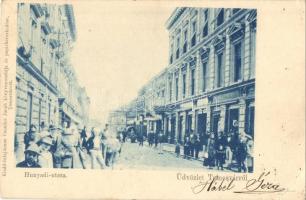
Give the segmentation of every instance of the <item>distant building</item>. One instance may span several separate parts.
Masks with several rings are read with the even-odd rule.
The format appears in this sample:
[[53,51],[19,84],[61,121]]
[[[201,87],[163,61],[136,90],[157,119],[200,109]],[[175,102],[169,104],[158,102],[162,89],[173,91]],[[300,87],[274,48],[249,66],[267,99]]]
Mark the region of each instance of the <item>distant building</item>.
[[122,130],[126,127],[127,123],[126,112],[125,110],[116,110],[112,112],[111,112],[108,117],[108,124],[111,126],[113,126],[117,128],[117,130]]
[[35,125],[39,130],[39,125],[43,122],[47,125],[61,126],[64,121],[74,125],[82,126],[88,122],[88,113],[90,102],[85,90],[79,86],[75,73],[70,61],[70,54],[73,44],[76,39],[76,31],[74,19],[73,9],[71,5],[35,4],[18,3],[17,24],[18,35],[17,48],[16,90],[16,110],[15,149],[18,161],[22,159],[24,148],[23,139],[25,134],[29,129],[30,125]]

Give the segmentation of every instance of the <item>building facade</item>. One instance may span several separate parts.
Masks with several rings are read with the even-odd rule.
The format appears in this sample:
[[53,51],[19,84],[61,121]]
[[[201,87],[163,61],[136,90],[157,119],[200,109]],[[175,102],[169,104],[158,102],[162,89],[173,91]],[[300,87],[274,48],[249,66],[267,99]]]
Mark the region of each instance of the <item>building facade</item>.
[[24,135],[32,124],[40,129],[39,125],[43,122],[47,125],[61,126],[65,120],[69,124],[82,125],[86,124],[88,120],[88,110],[90,102],[85,90],[79,86],[74,70],[70,62],[70,53],[76,38],[76,30],[72,5],[33,4],[18,3],[18,16],[17,21],[18,32],[17,55],[16,82],[16,89],[15,150],[17,157],[17,161],[21,160],[23,156],[24,146],[23,141]]
[[[250,9],[200,8],[176,8],[166,23],[166,27],[169,32],[169,63],[165,71],[165,75],[154,77],[154,82],[162,81],[165,86],[165,94],[162,98],[161,104],[156,104],[154,113],[162,117],[161,121],[164,134],[171,137],[171,142],[179,141],[183,142],[185,136],[193,132],[199,135],[202,142],[206,141],[208,133],[227,132],[234,131],[240,133],[244,132],[253,137],[254,133],[255,99],[255,64],[256,34],[256,18],[257,14],[256,10]],[[153,86],[153,90],[159,87]]]

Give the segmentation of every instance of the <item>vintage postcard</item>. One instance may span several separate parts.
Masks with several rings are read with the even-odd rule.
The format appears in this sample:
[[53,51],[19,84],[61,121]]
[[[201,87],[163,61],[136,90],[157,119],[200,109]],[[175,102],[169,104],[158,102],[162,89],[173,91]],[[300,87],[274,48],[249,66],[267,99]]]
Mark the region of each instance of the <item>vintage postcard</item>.
[[1,164],[0,195],[4,198],[91,199],[305,199],[305,1],[298,1],[97,1],[14,1],[3,0],[1,4],[0,88],[0,123]]

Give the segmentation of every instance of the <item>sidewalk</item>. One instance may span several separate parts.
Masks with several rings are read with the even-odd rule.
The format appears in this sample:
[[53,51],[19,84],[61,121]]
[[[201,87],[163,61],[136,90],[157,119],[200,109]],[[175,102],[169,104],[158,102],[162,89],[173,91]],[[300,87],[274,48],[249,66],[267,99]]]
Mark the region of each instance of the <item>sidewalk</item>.
[[[174,154],[176,155],[175,150],[175,144],[163,143],[162,146],[162,150],[169,153]],[[195,158],[190,156],[187,156],[189,160],[193,160],[198,161],[202,163],[204,162],[204,151],[200,151],[199,154],[198,159]],[[229,169],[226,167],[224,167],[224,171],[229,171],[236,172],[240,173],[238,171],[238,167],[236,163],[233,163],[231,167],[231,169]],[[180,148],[180,157],[183,158],[184,158],[184,146],[181,145]],[[217,167],[212,168],[214,169]]]
[[[162,150],[170,153],[176,154],[175,151],[175,146],[176,146],[175,144],[163,143],[162,144]],[[204,152],[202,151],[200,151],[198,157],[198,159],[194,158],[195,157],[187,156],[187,157],[192,160],[196,160],[202,162],[204,161]],[[180,145],[180,157],[184,158],[184,146],[182,145]]]

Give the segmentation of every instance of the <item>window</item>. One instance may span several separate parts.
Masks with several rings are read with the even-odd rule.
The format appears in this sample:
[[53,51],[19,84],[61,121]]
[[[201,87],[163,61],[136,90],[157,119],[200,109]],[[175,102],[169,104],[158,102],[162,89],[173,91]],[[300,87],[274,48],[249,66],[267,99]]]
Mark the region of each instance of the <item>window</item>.
[[163,89],[161,92],[161,97],[163,98],[165,94],[165,91]]
[[195,93],[195,69],[192,69],[191,72],[191,95],[194,95]]
[[204,62],[202,65],[203,80],[203,83],[202,88],[203,92],[205,92],[207,88],[208,79],[207,81],[208,77],[207,76],[207,62]]
[[179,80],[177,76],[176,78],[175,87],[176,96],[175,97],[177,102],[178,98],[178,82]]
[[176,59],[178,59],[180,55],[180,39],[178,36],[177,40],[177,44],[176,47],[177,45],[176,55]]
[[240,80],[241,78],[242,59],[241,53],[242,53],[241,43],[242,42],[238,43],[234,46],[234,71],[233,69],[234,73],[234,82],[236,82]]
[[208,23],[206,23],[203,29],[203,37],[206,37],[208,34]]
[[204,12],[204,21],[207,22],[208,20],[208,10],[207,8]]
[[173,44],[171,44],[170,51],[170,64],[174,63],[173,62]]
[[[37,23],[33,20],[32,19],[31,28],[31,44],[33,47],[35,46],[36,48],[36,44],[34,43],[36,43],[35,39],[36,37],[36,33]],[[34,47],[33,49],[33,53],[37,53],[36,52]]]
[[192,24],[192,35],[191,42],[191,46],[194,46],[196,43],[196,24],[195,20]]
[[223,59],[223,52],[222,52],[218,54],[217,55],[217,74],[216,79],[217,87],[219,87],[223,86],[224,74]]
[[187,30],[185,30],[184,33],[184,41],[188,40],[187,39]]
[[221,9],[219,13],[218,12],[217,21],[217,26],[221,25],[222,23],[223,25],[224,19],[224,9]]
[[188,46],[187,41],[187,30],[185,30],[184,33],[184,42],[183,49],[183,53],[186,53],[187,51],[187,44]]
[[27,127],[29,130],[32,123],[32,107],[33,106],[32,102],[33,104],[32,99],[32,95],[33,94],[29,93],[27,95]]
[[183,74],[183,98],[185,98],[186,92],[186,74]]
[[208,10],[205,10],[204,13],[204,23],[202,36],[205,37],[208,35]]

